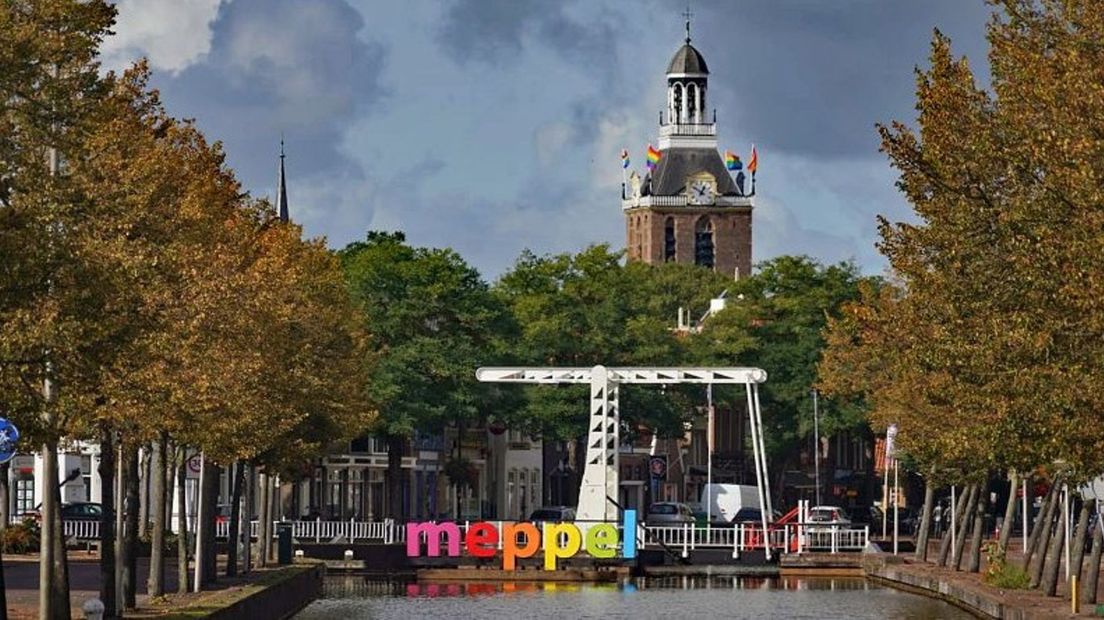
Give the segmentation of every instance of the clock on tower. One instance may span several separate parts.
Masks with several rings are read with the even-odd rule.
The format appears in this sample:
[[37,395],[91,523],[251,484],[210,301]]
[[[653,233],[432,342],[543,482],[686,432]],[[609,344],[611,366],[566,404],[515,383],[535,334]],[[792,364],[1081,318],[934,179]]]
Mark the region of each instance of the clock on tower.
[[716,112],[707,113],[708,67],[703,56],[691,43],[688,23],[685,44],[678,49],[667,67],[667,106],[660,116],[658,144],[661,155],[657,165],[642,179],[634,176],[631,191],[623,192],[622,207],[626,220],[628,260],[650,263],[674,262],[695,264],[735,277],[750,274],[752,254],[751,220],[754,196],[745,195],[726,168],[716,140]]

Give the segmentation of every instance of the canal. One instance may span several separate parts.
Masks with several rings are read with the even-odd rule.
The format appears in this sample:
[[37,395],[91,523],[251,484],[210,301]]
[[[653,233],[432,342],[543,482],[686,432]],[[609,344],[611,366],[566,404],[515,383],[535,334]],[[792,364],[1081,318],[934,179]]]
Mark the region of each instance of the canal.
[[498,618],[507,620],[570,619],[618,620],[716,618],[902,619],[906,620],[965,619],[974,617],[947,603],[882,587],[858,578],[796,578],[682,577],[642,578],[626,584],[561,584],[522,582],[490,583],[408,583],[351,577],[327,577],[323,597],[295,616],[293,620],[336,620],[433,618],[439,620]]

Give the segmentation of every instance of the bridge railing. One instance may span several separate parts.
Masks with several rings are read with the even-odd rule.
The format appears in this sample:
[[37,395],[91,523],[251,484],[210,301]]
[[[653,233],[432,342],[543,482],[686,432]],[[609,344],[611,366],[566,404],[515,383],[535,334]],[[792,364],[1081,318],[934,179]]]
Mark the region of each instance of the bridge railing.
[[[754,524],[736,524],[730,527],[716,527],[691,524],[651,525],[638,523],[637,544],[640,550],[660,545],[686,556],[696,549],[731,549],[734,558],[744,551],[764,549],[765,544],[783,553],[822,552],[836,553],[862,551],[869,544],[869,527],[845,524],[793,523],[769,527],[765,537],[761,526]],[[406,542],[406,525],[390,521],[326,521],[319,519],[291,521],[293,539],[299,542],[327,543],[337,541],[348,543],[360,542],[401,543]],[[63,531],[66,538],[83,541],[98,540],[100,536],[100,522],[93,520],[64,520]],[[229,536],[229,522],[216,522],[216,538],[225,539]],[[465,535],[472,522],[455,522],[461,535]],[[250,522],[251,537],[258,537],[259,520]],[[501,532],[504,521],[492,521]],[[273,522],[272,535],[276,536],[278,522]],[[619,540],[625,540],[622,532]],[[585,527],[585,522],[576,523]]]

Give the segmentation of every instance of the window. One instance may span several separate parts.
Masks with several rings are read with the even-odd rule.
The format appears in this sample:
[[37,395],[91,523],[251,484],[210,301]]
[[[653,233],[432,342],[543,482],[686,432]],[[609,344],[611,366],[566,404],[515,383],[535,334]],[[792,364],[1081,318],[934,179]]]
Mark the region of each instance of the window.
[[35,489],[35,481],[33,477],[21,478],[16,480],[16,514],[23,514],[32,511],[35,507],[34,497]]
[[711,268],[714,266],[714,248],[713,227],[709,216],[704,216],[698,220],[695,229],[695,264]]
[[81,478],[84,490],[84,501],[91,501],[92,469],[92,459],[90,455],[82,455],[80,459]]
[[670,262],[676,259],[677,244],[675,234],[675,223],[673,217],[667,217],[665,224],[664,249],[664,258],[665,262]]

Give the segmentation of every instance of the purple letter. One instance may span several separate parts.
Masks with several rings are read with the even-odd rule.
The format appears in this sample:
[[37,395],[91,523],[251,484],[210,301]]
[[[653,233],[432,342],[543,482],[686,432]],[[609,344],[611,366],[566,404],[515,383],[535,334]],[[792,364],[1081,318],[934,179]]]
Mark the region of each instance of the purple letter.
[[419,557],[421,549],[421,535],[426,535],[427,556],[436,557],[440,556],[441,534],[448,534],[448,555],[453,557],[460,556],[460,532],[458,526],[452,522],[437,523],[429,522],[411,523],[406,524],[407,532],[407,553],[409,557]]

